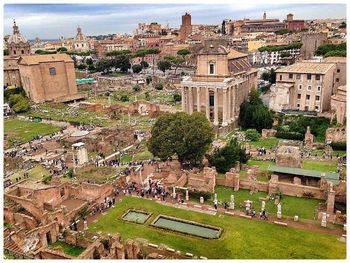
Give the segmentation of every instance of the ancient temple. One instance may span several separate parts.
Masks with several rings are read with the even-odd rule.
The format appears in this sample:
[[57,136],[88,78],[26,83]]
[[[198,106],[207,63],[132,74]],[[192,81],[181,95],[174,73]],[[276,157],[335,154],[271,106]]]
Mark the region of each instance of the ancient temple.
[[189,77],[185,77],[181,83],[182,91],[182,110],[191,115],[194,111],[203,112],[212,123],[217,134],[224,134],[228,132],[238,125],[239,108],[241,104],[247,97],[251,88],[256,87],[256,71],[251,71],[250,65],[247,64],[247,68],[236,72],[233,66],[237,64],[237,59],[241,60],[241,58],[231,57],[232,53],[227,47],[226,41],[221,39],[206,39],[202,47],[197,54],[197,69],[195,74]]

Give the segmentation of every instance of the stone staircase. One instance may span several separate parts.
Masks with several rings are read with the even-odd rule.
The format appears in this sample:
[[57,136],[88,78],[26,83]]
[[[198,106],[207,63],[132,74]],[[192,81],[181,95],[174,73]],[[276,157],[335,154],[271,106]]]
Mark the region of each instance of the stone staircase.
[[22,250],[15,242],[8,238],[7,237],[4,241],[4,251],[8,251],[9,253],[17,258],[17,257],[21,258],[26,257],[23,252]]

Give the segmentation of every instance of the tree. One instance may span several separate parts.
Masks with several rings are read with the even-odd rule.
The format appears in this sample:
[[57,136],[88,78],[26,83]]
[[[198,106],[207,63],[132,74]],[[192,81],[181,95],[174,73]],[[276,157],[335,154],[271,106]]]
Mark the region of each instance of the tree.
[[114,50],[116,51],[111,51],[106,53],[105,55],[108,57],[115,57],[123,55],[131,55],[131,51],[129,50]]
[[165,56],[163,59],[170,62],[175,68],[175,74],[176,76],[176,72],[179,66],[185,62],[185,59],[180,57],[169,56]]
[[124,94],[120,96],[120,101],[125,102],[129,101],[129,96],[126,94]]
[[143,68],[148,68],[149,66],[149,64],[145,61],[141,61],[140,64],[142,67]]
[[21,94],[12,94],[11,96],[10,94],[8,101],[11,108],[15,113],[19,113],[28,111],[30,108],[30,103],[28,99],[24,96]]
[[177,51],[177,55],[179,55],[183,57],[184,60],[186,56],[192,53],[187,49],[182,49]]
[[89,65],[88,68],[89,71],[95,71],[96,69],[94,65]]
[[148,91],[146,92],[145,93],[145,100],[148,101],[150,100],[150,95]]
[[274,69],[272,67],[269,73],[268,70],[266,73],[266,71],[262,73],[261,78],[266,81],[268,81],[272,84],[274,84],[276,81],[276,73]]
[[157,64],[158,69],[164,72],[164,77],[165,75],[166,70],[172,69],[171,68],[171,63],[169,61],[165,60],[160,60]]
[[344,21],[340,24],[339,28],[341,29],[342,28],[346,28],[346,22]]
[[112,65],[111,60],[108,60],[105,59],[98,61],[96,65],[96,71],[101,72],[105,72],[105,73],[109,71],[111,69]]
[[126,73],[131,67],[130,58],[125,55],[120,55],[122,56],[117,56],[116,58],[112,60],[112,63],[115,68],[119,68],[121,72],[122,72]]
[[211,166],[215,166],[217,171],[221,173],[225,173],[229,171],[232,167],[234,167],[237,161],[241,163],[245,163],[248,161],[248,157],[245,152],[245,149],[242,149],[238,142],[236,138],[235,139],[231,139],[229,143],[222,148],[215,150],[212,155],[210,155],[208,159]]
[[191,115],[189,115],[183,112],[179,112],[175,113],[166,113],[159,117],[153,127],[151,133],[152,135],[148,142],[148,149],[153,155],[165,160],[175,155],[177,155],[179,161],[183,164],[188,164],[191,166],[200,164],[203,158],[214,138],[214,133],[211,124],[203,113],[196,112]]
[[253,89],[249,95],[248,101],[245,100],[241,105],[240,108],[239,122],[242,127],[247,129],[251,128],[255,129],[260,132],[263,129],[267,128],[271,128],[273,123],[273,113],[265,106],[260,98],[260,94],[257,90]]
[[143,68],[140,64],[136,64],[132,66],[132,69],[133,73],[137,73],[136,74],[141,72]]
[[67,52],[68,51],[66,47],[61,47],[57,49],[57,52]]
[[326,44],[319,46],[315,52],[316,55],[320,55],[328,57],[329,56],[345,56],[346,58],[346,43],[342,43],[340,44]]

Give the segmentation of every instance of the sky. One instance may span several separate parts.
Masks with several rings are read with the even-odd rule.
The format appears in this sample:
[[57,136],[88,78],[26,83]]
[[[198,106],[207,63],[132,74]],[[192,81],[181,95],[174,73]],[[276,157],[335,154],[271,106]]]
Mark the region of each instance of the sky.
[[346,18],[346,6],[343,4],[286,4],[280,5],[276,4],[251,4],[246,0],[247,3],[223,4],[212,5],[208,4],[92,4],[6,4],[4,7],[4,35],[12,34],[13,19],[15,18],[21,32],[26,38],[31,39],[38,37],[42,39],[57,39],[61,36],[68,37],[75,37],[77,25],[80,25],[84,34],[91,35],[122,33],[131,33],[137,26],[138,22],[157,22],[164,25],[169,24],[170,27],[178,27],[181,23],[181,16],[186,12],[190,13],[192,17],[192,24],[220,24],[223,19],[237,19],[248,18],[252,19],[261,18],[265,10],[267,14],[267,18],[274,18],[285,19],[288,13],[293,13],[295,19],[336,18]]

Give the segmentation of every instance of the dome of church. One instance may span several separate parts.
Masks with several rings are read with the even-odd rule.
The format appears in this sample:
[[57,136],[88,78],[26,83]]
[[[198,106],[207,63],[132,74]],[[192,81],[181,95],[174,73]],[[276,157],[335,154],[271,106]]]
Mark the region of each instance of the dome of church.
[[81,29],[78,25],[77,32],[77,34],[75,38],[75,41],[78,42],[85,42],[87,41],[87,37],[83,34]]
[[7,43],[9,44],[13,44],[28,43],[28,41],[25,37],[20,34],[18,26],[17,26],[15,21],[14,20],[13,30],[13,34],[8,38]]

